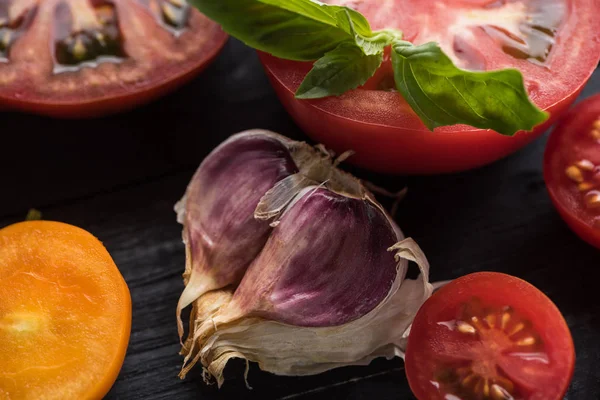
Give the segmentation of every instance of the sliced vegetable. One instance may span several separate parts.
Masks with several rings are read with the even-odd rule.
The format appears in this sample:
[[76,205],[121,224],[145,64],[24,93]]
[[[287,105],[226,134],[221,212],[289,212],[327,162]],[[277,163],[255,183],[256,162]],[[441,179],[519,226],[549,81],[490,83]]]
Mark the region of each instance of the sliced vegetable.
[[[183,223],[186,248],[186,288],[179,306],[193,303],[189,337],[182,350],[185,360],[182,377],[198,362],[222,385],[223,371],[229,359],[240,358],[257,362],[263,370],[282,375],[309,375],[345,365],[365,364],[377,357],[401,354],[404,346],[404,334],[418,308],[431,293],[426,259],[414,241],[405,238],[397,226],[360,181],[335,168],[344,155],[336,160],[323,147],[314,148],[267,131],[250,131],[236,135],[220,146],[202,163],[178,206],[179,221]],[[416,261],[422,272],[416,280],[405,279],[408,264],[407,260]]]
[[318,60],[296,92],[297,99],[318,98],[341,94],[366,82],[380,66],[385,47],[393,45],[392,55],[396,84],[400,92],[429,128],[463,123],[482,128],[492,128],[509,135],[521,130],[529,130],[549,117],[529,101],[521,75],[516,69],[490,73],[477,73],[457,68],[438,46],[433,44],[417,47],[401,40],[401,33],[393,30],[372,31],[366,19],[359,13],[347,7],[326,4],[311,0],[195,0],[192,4],[208,16],[223,25],[225,30],[257,49],[288,60],[305,61]]
[[406,349],[406,371],[411,389],[420,400],[452,399],[529,400],[558,400],[563,398],[572,377],[575,357],[573,341],[568,327],[559,310],[542,292],[523,280],[502,273],[481,272],[471,274],[454,280],[434,293],[419,310],[412,325]]
[[[418,47],[435,42],[458,68],[478,72],[517,69],[523,76],[526,93],[536,106],[552,115],[547,122],[538,126],[530,133],[522,131],[510,138],[490,130],[476,129],[477,120],[461,121],[472,125],[458,125],[437,128],[431,133],[417,112],[418,108],[397,92],[395,74],[390,53],[386,51],[382,65],[365,85],[340,96],[309,100],[296,99],[297,90],[313,67],[312,62],[296,62],[274,57],[264,52],[259,53],[268,75],[282,103],[302,129],[316,141],[339,153],[349,150],[357,152],[349,162],[377,171],[391,173],[434,173],[459,171],[484,165],[514,152],[538,137],[572,104],[598,64],[600,57],[600,27],[594,18],[598,3],[594,0],[446,1],[402,0],[367,0],[355,1],[330,0],[326,2],[353,7],[367,18],[373,31],[395,29],[403,31],[403,39]],[[539,113],[522,112],[521,116],[533,119],[522,126],[526,130],[538,121]],[[444,90],[439,94],[440,107],[454,106],[455,99],[446,101],[449,92]],[[531,106],[513,104],[505,109],[523,111]],[[491,129],[503,130],[494,124]]]
[[0,108],[14,109],[61,117],[95,116],[128,109],[156,98],[189,80],[204,68],[217,54],[228,38],[217,25],[192,8],[184,0],[123,0],[101,1],[61,0],[0,0]]
[[91,234],[79,228],[58,222],[28,221],[0,229],[0,399],[100,399],[108,392],[116,379],[124,359],[129,339],[131,322],[131,301],[129,291],[125,282],[104,246]]
[[600,95],[596,95],[576,105],[573,109],[569,111],[552,132],[545,152],[544,165],[544,176],[547,188],[553,203],[566,223],[584,240],[600,249]]

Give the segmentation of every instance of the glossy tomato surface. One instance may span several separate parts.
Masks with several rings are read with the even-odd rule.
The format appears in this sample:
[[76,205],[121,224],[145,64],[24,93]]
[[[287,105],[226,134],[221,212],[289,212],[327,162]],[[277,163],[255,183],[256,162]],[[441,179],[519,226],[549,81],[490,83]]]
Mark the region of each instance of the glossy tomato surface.
[[406,355],[406,371],[411,389],[420,400],[440,400],[444,399],[463,400],[558,400],[563,398],[572,377],[575,357],[573,341],[568,327],[558,308],[539,290],[521,279],[500,273],[481,272],[468,275],[455,280],[440,289],[427,300],[416,315],[408,340]]
[[228,38],[221,28],[181,0],[0,0],[0,108],[19,110],[62,117],[94,116],[124,110],[152,100],[184,83],[204,68],[218,53]]
[[553,203],[566,223],[582,238],[589,243],[600,248],[600,95],[596,95],[580,103],[567,113],[551,134],[545,153],[544,166],[544,176],[547,188]]
[[535,103],[552,114],[551,120],[529,133],[521,132],[513,137],[506,137],[489,130],[483,130],[461,125],[439,128],[431,133],[394,88],[392,70],[388,59],[380,71],[363,87],[340,96],[308,101],[295,99],[293,94],[313,64],[286,61],[261,53],[260,57],[271,81],[283,104],[299,125],[314,139],[339,152],[351,149],[357,152],[349,161],[378,172],[423,174],[460,171],[484,165],[512,153],[538,137],[574,101],[595,68],[600,57],[600,26],[595,19],[598,9],[598,0],[357,0],[349,1],[333,0],[327,2],[351,6],[366,16],[374,29],[395,28],[402,30],[406,39],[416,44],[437,41],[448,55],[461,67],[474,70],[492,70],[516,66],[523,74],[530,96]]

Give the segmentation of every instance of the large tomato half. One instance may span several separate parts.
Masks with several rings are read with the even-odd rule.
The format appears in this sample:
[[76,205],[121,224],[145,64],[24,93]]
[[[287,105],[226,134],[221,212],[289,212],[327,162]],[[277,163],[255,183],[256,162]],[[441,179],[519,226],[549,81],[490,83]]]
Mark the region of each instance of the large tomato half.
[[456,279],[440,289],[427,300],[416,315],[409,335],[406,353],[406,372],[411,389],[419,400],[561,400],[566,391],[573,375],[575,357],[573,341],[568,327],[558,308],[540,290],[518,278],[500,273],[479,272]]
[[540,135],[574,100],[594,70],[600,57],[600,25],[596,22],[599,4],[597,0],[332,0],[328,3],[344,4],[357,10],[367,17],[374,29],[395,28],[402,30],[406,39],[418,44],[436,40],[458,65],[466,69],[483,70],[516,67],[523,73],[530,96],[537,105],[553,114],[551,120],[531,133],[520,132],[515,137],[506,137],[491,131],[465,126],[443,127],[430,132],[394,88],[389,59],[376,76],[363,87],[340,96],[308,101],[294,99],[294,93],[312,64],[281,60],[266,54],[260,54],[268,75],[283,104],[299,125],[314,139],[339,152],[351,149],[357,153],[349,161],[376,171],[398,173],[434,173],[458,171],[481,166],[514,152]]
[[589,243],[600,248],[600,95],[596,95],[580,103],[567,113],[551,134],[545,153],[544,168],[544,176],[548,191],[553,202],[560,214],[570,227],[582,238]]
[[0,107],[56,116],[78,117],[104,114],[129,108],[149,101],[186,82],[210,62],[224,44],[227,37],[217,24],[209,20],[187,4],[185,0],[0,0]]

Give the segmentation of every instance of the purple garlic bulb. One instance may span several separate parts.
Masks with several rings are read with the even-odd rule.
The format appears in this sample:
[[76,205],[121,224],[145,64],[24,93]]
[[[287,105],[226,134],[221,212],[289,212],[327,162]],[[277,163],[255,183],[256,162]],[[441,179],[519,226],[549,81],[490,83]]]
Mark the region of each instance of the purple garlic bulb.
[[[423,253],[412,239],[406,239],[395,223],[360,181],[336,168],[336,163],[328,153],[322,149],[283,139],[299,172],[282,177],[265,191],[259,202],[254,196],[256,223],[262,224],[266,238],[245,266],[237,269],[239,278],[194,299],[190,338],[182,352],[186,357],[182,377],[198,362],[222,385],[224,367],[230,358],[241,358],[258,363],[263,370],[282,375],[300,375],[313,374],[341,366],[366,364],[376,357],[403,356],[406,335],[416,311],[433,292],[428,280],[429,265]],[[409,261],[415,262],[421,271],[416,280],[405,279]],[[206,192],[198,192],[199,197],[207,196]],[[220,274],[216,268],[210,274]]]

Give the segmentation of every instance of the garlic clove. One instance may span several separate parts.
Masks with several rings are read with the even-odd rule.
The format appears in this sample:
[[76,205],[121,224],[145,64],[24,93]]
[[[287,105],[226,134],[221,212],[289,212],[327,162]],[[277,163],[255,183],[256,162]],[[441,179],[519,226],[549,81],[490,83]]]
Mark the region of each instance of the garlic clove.
[[181,296],[177,307],[178,329],[181,338],[183,331],[180,316],[181,310],[205,293],[240,281],[247,267],[260,251],[265,243],[272,228],[267,223],[254,219],[254,211],[262,196],[281,180],[299,171],[284,143],[278,136],[260,131],[249,131],[234,136],[219,146],[203,161],[191,181],[182,200],[176,206],[178,218],[184,225],[183,239],[186,244],[186,271],[184,275],[186,287]]
[[248,269],[236,291],[229,306],[230,313],[236,316],[257,316],[297,326],[336,326],[352,321],[368,313],[387,295],[397,274],[397,262],[387,250],[398,241],[388,218],[378,208],[368,201],[344,196],[319,187],[311,187],[303,190],[285,212],[262,251]]

